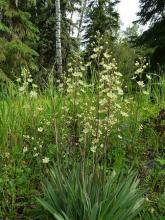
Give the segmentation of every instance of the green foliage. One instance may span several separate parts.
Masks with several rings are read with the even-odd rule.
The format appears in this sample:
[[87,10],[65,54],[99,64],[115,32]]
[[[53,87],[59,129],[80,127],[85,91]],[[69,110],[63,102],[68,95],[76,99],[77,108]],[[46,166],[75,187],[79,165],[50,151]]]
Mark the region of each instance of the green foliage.
[[164,12],[165,8],[165,4],[164,0],[155,0],[157,1],[151,0],[141,0],[140,3],[140,12],[138,13],[139,17],[139,22],[143,24],[143,25],[150,21],[152,23],[151,24],[148,30],[143,33],[137,40],[137,43],[141,45],[145,45],[148,47],[153,49],[153,51],[151,55],[150,53],[152,64],[152,68],[158,72],[160,75],[161,71],[161,68],[155,63],[159,63],[163,68],[165,64],[165,59],[163,51],[165,50],[165,33],[164,29],[165,23]]
[[97,32],[101,33],[102,36],[106,36],[108,41],[108,39],[112,40],[116,38],[116,33],[119,27],[119,15],[117,11],[115,9],[117,3],[119,3],[119,1],[118,0],[112,1],[107,2],[106,0],[100,0],[96,1],[92,0],[89,2],[86,18],[87,27],[86,28],[86,32],[84,37],[84,41],[88,43],[92,43],[96,41],[95,36]]
[[[133,83],[128,84],[125,91],[123,75],[119,72],[116,60],[106,47],[97,45],[88,59],[89,63],[85,63],[79,55],[75,54],[73,63],[68,64],[68,76],[63,75],[55,87],[54,77],[49,76],[49,85],[42,91],[33,81],[32,75],[26,68],[22,68],[21,76],[16,80],[18,84],[7,86],[1,83],[0,102],[0,174],[0,199],[1,215],[7,219],[29,218],[33,219],[38,207],[35,197],[42,197],[42,183],[46,175],[49,179],[48,164],[53,164],[57,166],[55,183],[59,180],[66,182],[57,188],[58,192],[67,192],[63,197],[58,197],[58,201],[62,198],[62,204],[56,205],[63,210],[67,209],[66,203],[70,197],[68,207],[73,206],[72,210],[68,209],[66,215],[70,215],[69,211],[74,214],[79,204],[81,212],[75,213],[80,216],[85,210],[87,218],[96,218],[87,215],[98,213],[98,216],[103,214],[100,208],[109,210],[110,215],[114,209],[122,212],[113,215],[123,213],[118,207],[127,207],[128,198],[134,177],[124,178],[131,166],[137,170],[140,181],[139,186],[144,189],[147,202],[137,219],[145,219],[151,216],[160,218],[164,215],[163,204],[159,199],[164,191],[164,172],[163,167],[165,135],[158,130],[155,120],[165,105],[165,81],[164,77],[157,78],[154,74],[147,72],[148,65],[145,58],[136,61]],[[105,201],[108,178],[112,178],[111,170],[115,170],[117,174],[114,179],[110,192],[119,199],[111,203]],[[89,67],[93,73],[90,83],[86,78]],[[80,182],[83,173],[91,188]],[[72,168],[74,164],[83,164],[78,170]],[[122,178],[118,175],[124,167],[126,172]],[[130,189],[122,194],[118,187]],[[96,63],[97,69],[91,65],[91,59]],[[89,195],[89,203],[87,203],[85,195]],[[96,199],[96,194],[92,193],[95,188],[98,193]],[[76,197],[70,196],[72,191]],[[15,50],[16,46],[8,48]],[[37,218],[42,220],[42,214]],[[124,219],[125,215],[129,214],[125,211],[123,217]],[[77,183],[77,189],[73,187]],[[116,190],[120,191],[116,196]],[[79,201],[76,204],[74,198]],[[126,209],[130,212],[134,209]],[[83,191],[85,187],[87,194]],[[135,193],[130,199],[134,197]]]
[[[44,67],[45,68],[50,68],[55,64],[56,60],[55,61],[56,53],[56,44],[55,33],[56,29],[55,24],[56,21],[55,16],[55,1],[36,0],[36,7],[31,8],[30,11],[32,18],[33,23],[38,27],[39,31],[39,39],[40,39],[38,43],[37,51],[40,55],[39,57],[40,65]],[[66,70],[66,66],[68,62],[69,57],[72,53],[77,47],[76,39],[72,35],[72,29],[75,28],[75,24],[73,24],[73,21],[67,16],[68,12],[70,14],[77,12],[77,8],[80,2],[79,0],[71,1],[62,0],[60,1],[61,5],[61,9],[62,19],[61,28],[62,32],[61,34],[62,46],[63,68],[65,72]]]
[[140,211],[143,205],[144,201],[141,191],[138,188],[139,181],[136,179],[134,174],[128,174],[126,178],[122,175],[116,174],[115,171],[108,174],[104,178],[102,171],[97,171],[91,174],[90,174],[89,170],[83,172],[83,168],[77,165],[71,170],[62,170],[55,165],[50,169],[50,180],[47,181],[44,187],[44,199],[38,199],[45,209],[51,214],[54,219],[87,219],[91,220],[102,219],[106,220],[111,219],[124,219],[122,220],[134,219]]
[[23,10],[27,2],[23,4],[19,2],[17,6],[16,2],[8,0],[8,1],[0,1],[1,15],[1,20],[0,24],[1,34],[0,42],[1,41],[0,66],[3,73],[12,79],[14,79],[16,74],[17,76],[20,72],[22,67],[26,66],[30,69],[37,69],[36,59],[35,59],[38,55],[34,48],[34,45],[37,40],[37,29],[35,28],[30,20],[30,14]]

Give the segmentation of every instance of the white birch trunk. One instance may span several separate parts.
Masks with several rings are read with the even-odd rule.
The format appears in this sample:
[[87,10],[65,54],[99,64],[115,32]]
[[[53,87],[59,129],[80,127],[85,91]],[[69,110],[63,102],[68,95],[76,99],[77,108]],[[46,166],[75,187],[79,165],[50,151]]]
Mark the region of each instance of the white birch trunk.
[[59,78],[61,76],[62,72],[62,59],[61,44],[61,15],[60,0],[55,0],[56,14],[56,55],[57,71],[57,77]]

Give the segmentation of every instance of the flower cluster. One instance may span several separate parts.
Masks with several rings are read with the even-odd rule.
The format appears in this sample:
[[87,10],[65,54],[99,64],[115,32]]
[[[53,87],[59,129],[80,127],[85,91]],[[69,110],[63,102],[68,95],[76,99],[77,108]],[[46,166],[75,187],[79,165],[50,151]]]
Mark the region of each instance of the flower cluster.
[[18,88],[20,94],[24,94],[29,92],[30,97],[32,98],[36,98],[37,96],[37,91],[36,91],[38,86],[37,85],[33,83],[32,75],[30,73],[28,69],[24,68],[22,70],[21,77],[19,78],[17,78],[17,82],[19,86],[19,90]]
[[149,94],[148,91],[143,90],[145,89],[145,86],[144,79],[148,79],[150,81],[152,79],[151,75],[145,74],[146,69],[149,67],[149,63],[147,62],[146,58],[144,58],[140,57],[138,61],[135,62],[135,65],[136,69],[133,77],[132,78],[132,79],[137,81],[137,84],[141,91],[143,91],[144,96],[145,95],[148,95]]

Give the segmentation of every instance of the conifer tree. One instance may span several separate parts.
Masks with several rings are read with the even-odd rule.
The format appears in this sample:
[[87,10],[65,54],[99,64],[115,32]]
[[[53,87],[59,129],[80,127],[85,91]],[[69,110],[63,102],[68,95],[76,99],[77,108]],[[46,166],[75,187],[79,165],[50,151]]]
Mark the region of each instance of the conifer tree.
[[151,23],[150,24],[148,30],[147,30],[137,39],[137,43],[141,45],[145,45],[146,47],[150,48],[150,51],[154,51],[151,54],[151,59],[153,66],[154,70],[155,69],[157,68],[157,64],[160,65],[164,65],[165,67],[165,57],[164,53],[165,49],[165,1],[163,0],[140,0],[140,12],[138,13],[139,19],[139,23],[143,24],[143,25]]
[[30,14],[26,11],[28,7],[32,4],[32,1],[21,1],[5,0],[1,0],[0,3],[1,18],[0,23],[0,62],[0,68],[1,74],[6,75],[12,79],[21,72],[21,69],[25,67],[33,69],[33,70],[37,68],[36,61],[37,53],[34,48],[35,44],[37,40],[37,30],[34,26],[30,20]]
[[95,39],[96,32],[100,32],[102,36],[103,35],[106,35],[109,39],[113,40],[115,38],[116,30],[118,30],[119,26],[119,15],[116,9],[116,5],[120,2],[117,0],[90,0],[88,3],[88,9],[87,11],[85,23],[86,23],[86,32],[84,37],[85,41],[85,43],[92,43]]

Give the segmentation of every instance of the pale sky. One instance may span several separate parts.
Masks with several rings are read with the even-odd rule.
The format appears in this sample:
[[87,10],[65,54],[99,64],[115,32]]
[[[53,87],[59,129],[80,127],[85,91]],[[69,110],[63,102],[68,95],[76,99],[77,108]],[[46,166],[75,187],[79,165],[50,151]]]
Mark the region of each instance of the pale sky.
[[118,10],[120,14],[120,18],[123,26],[122,29],[123,30],[125,30],[127,26],[128,27],[129,27],[133,21],[137,19],[136,13],[139,11],[139,0],[121,0],[121,1],[118,6]]

